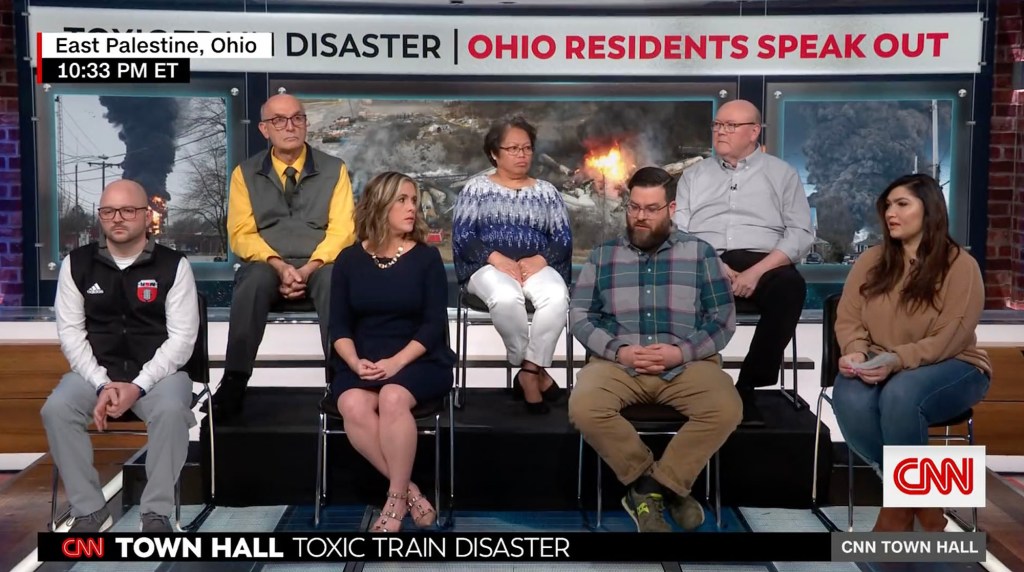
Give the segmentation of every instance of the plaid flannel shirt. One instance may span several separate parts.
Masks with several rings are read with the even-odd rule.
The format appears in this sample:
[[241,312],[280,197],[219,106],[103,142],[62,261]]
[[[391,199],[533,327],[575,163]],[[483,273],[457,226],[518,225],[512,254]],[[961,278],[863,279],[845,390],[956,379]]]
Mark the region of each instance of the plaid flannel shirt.
[[[633,247],[625,235],[593,249],[576,282],[570,305],[570,328],[572,335],[594,354],[615,363],[617,350],[626,345],[674,344],[682,351],[683,363],[662,373],[662,379],[670,380],[681,373],[689,363],[716,355],[725,347],[735,331],[736,313],[730,285],[714,248],[696,237],[673,228],[669,238],[651,254]],[[634,369],[619,365],[632,375],[637,375]]]

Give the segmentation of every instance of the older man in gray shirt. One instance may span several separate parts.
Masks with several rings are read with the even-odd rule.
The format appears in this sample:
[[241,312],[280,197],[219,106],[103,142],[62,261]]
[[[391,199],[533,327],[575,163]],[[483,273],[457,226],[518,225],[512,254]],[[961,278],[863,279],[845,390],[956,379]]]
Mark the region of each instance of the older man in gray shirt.
[[785,349],[794,335],[806,294],[806,284],[794,265],[809,252],[813,239],[809,207],[798,173],[789,164],[760,150],[761,117],[757,108],[749,101],[735,100],[723,105],[717,113],[713,126],[715,157],[684,171],[678,183],[675,223],[681,229],[696,235],[713,246],[721,256],[740,312],[758,312],[760,316],[748,353],[743,363],[737,385],[744,407],[743,425],[760,426],[765,424],[754,400],[754,388],[775,384]]

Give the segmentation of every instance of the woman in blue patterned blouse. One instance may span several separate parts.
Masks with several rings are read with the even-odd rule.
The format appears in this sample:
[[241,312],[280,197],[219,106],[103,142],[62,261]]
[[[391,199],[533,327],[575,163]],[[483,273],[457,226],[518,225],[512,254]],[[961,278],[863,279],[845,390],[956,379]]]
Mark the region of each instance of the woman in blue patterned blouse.
[[[493,175],[481,175],[469,181],[460,193],[454,209],[453,234],[453,256],[459,283],[488,306],[495,327],[505,342],[509,363],[523,366],[515,377],[530,413],[543,414],[550,410],[546,402],[557,400],[563,393],[546,370],[551,364],[559,335],[565,326],[572,253],[572,237],[566,208],[559,192],[551,183],[531,178],[529,174],[536,138],[536,129],[521,117],[514,117],[494,124],[485,136],[483,150],[496,170]],[[535,310],[531,328],[528,323],[525,301],[529,299]]]

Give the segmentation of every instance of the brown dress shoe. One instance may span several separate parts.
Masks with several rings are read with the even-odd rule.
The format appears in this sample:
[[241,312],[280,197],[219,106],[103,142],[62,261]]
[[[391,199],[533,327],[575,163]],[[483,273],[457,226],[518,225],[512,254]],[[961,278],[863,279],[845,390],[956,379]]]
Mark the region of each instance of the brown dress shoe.
[[915,515],[923,531],[928,532],[943,532],[948,524],[942,508],[916,508]]
[[872,532],[908,532],[913,530],[914,518],[914,509],[910,508],[890,508],[882,507],[880,511]]

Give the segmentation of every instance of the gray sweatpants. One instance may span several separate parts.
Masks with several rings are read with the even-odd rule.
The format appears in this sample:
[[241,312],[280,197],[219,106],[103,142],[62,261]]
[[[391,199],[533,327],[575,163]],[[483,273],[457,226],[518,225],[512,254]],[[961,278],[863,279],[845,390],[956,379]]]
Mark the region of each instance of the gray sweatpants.
[[[185,372],[177,372],[160,381],[132,406],[132,411],[146,423],[148,437],[146,461],[147,482],[141,500],[140,512],[171,516],[174,508],[174,487],[186,459],[190,428],[197,423],[191,410],[192,382]],[[87,516],[106,505],[93,461],[93,448],[86,429],[91,420],[98,397],[94,386],[78,374],[66,373],[48,398],[41,411],[51,454],[60,472],[72,510],[72,517]]]

